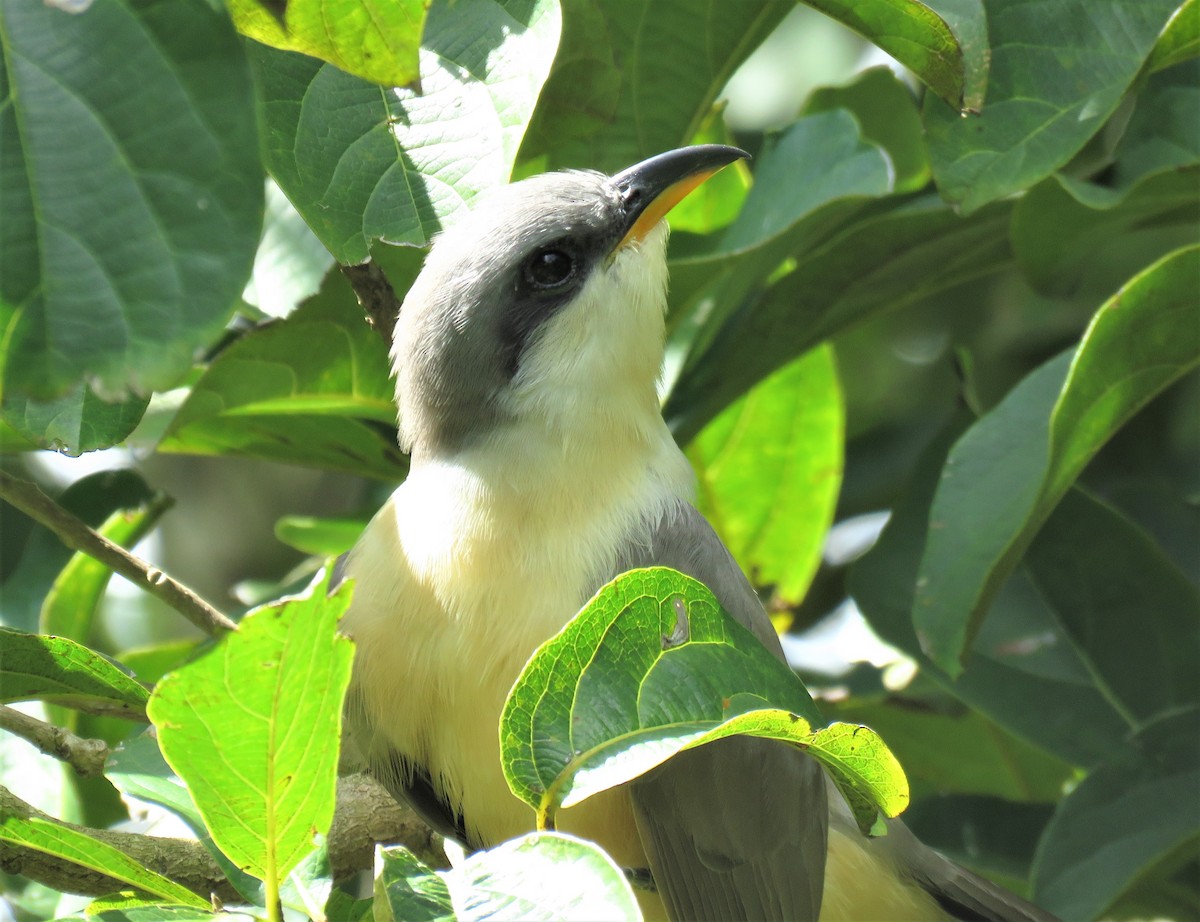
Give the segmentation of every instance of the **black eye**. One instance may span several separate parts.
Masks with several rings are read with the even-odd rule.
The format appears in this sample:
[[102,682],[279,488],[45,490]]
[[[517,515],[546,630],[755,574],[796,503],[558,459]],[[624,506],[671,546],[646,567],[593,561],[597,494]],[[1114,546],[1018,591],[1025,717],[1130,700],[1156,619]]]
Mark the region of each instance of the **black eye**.
[[549,248],[537,251],[525,264],[524,271],[527,282],[538,288],[548,289],[561,286],[573,276],[575,271],[575,262],[571,254],[559,248]]

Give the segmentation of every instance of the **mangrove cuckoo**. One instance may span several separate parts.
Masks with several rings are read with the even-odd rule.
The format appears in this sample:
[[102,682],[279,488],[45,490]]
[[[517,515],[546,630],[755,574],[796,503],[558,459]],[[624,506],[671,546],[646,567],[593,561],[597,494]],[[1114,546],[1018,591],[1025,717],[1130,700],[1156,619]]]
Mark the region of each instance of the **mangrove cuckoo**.
[[[357,643],[357,655],[347,711],[348,740],[378,777],[441,831],[476,849],[531,831],[535,813],[509,791],[501,771],[497,723],[507,694],[533,650],[563,627],[600,586],[628,568],[667,565],[706,583],[730,613],[778,657],[781,646],[755,593],[713,530],[690,503],[694,475],[664,422],[656,389],[663,358],[667,274],[665,213],[704,178],[746,154],[731,147],[710,145],[665,152],[612,177],[582,170],[535,176],[502,188],[437,238],[400,311],[392,348],[402,447],[411,453],[411,473],[369,525],[341,568],[356,584],[344,627]],[[651,870],[661,905],[644,900],[649,912],[681,920],[1046,919],[1046,915],[923,847],[900,823],[874,841],[862,836],[818,763],[788,744],[742,737],[684,752],[644,777],[560,813],[558,828],[597,841],[624,867]]]

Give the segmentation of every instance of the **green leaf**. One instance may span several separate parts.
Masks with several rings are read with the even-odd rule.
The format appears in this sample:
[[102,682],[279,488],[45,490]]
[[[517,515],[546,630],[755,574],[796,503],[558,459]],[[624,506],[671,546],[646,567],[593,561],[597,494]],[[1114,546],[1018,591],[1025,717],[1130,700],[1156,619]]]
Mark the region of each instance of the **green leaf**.
[[[76,552],[55,580],[44,600],[40,616],[40,629],[43,633],[60,635],[83,642],[89,638],[97,611],[113,571],[87,554]],[[172,504],[171,498],[159,492],[138,507],[122,509],[111,514],[105,522],[96,529],[97,533],[114,544],[127,549],[132,548],[153,529]]]
[[1077,350],[1052,360],[1027,377],[997,406],[963,436],[950,454],[930,512],[929,535],[919,573],[913,618],[923,646],[935,662],[953,676],[960,671],[962,651],[980,624],[993,594],[1085,464],[1135,411],[1200,360],[1200,324],[1195,323],[1195,280],[1200,273],[1200,246],[1175,252],[1133,279],[1098,311]]
[[[867,38],[907,67],[949,105],[959,109],[977,106],[985,72],[967,75],[963,52],[950,25],[936,11],[936,5],[910,0],[804,0],[807,4],[836,19]],[[986,56],[973,54],[969,61],[975,68],[986,67]],[[983,21],[983,8],[977,2],[970,11],[974,20]],[[967,84],[981,88],[965,99]],[[951,9],[966,11],[968,4],[951,4]]]
[[1083,203],[1094,208],[1105,208],[1116,204],[1141,182],[1157,175],[1200,165],[1200,132],[1194,128],[1200,120],[1200,59],[1152,75],[1136,98],[1136,106],[1111,154],[1112,162],[1101,175],[1102,182],[1088,182],[1067,176],[1063,180],[1064,186]]
[[[61,572],[70,562],[74,553],[53,533],[6,506],[3,515],[18,515],[32,526],[29,532],[18,547],[5,549],[20,556],[16,565],[4,567],[5,578],[0,584],[0,619],[6,625],[32,631],[37,630],[43,603]],[[154,502],[155,494],[140,475],[129,469],[117,469],[86,475],[54,498],[61,507],[93,528],[102,527],[119,510],[136,510]],[[12,533],[21,534],[17,528],[0,529],[0,539]]]
[[80,382],[62,395],[48,400],[41,400],[5,392],[0,409],[6,423],[35,447],[57,451],[73,456],[113,446],[123,441],[139,423],[149,402],[149,396],[131,396],[115,402],[106,401],[87,385]]
[[[672,258],[669,315],[673,328],[669,352],[686,354],[685,373],[703,360],[706,350],[726,319],[753,293],[761,290],[789,256],[806,251],[873,199],[891,192],[889,162],[883,150],[863,140],[855,117],[843,108],[802,117],[778,134],[769,137],[756,162],[754,183],[735,221],[718,236],[705,241],[705,252]],[[812,182],[796,183],[796,175],[812,176]]]
[[711,422],[688,447],[687,453],[699,480],[697,507],[712,524],[745,572],[752,574],[755,584],[773,584],[775,595],[791,604],[799,604],[819,563],[826,532],[831,524],[841,480],[844,409],[832,349],[823,345],[769,378]]
[[387,480],[402,480],[408,466],[394,439],[395,410],[386,344],[366,323],[341,273],[331,273],[322,291],[285,320],[262,327],[222,351],[196,383],[159,446],[160,451],[246,456],[344,471]]
[[919,801],[918,787],[939,792],[988,795],[1013,801],[1055,801],[1074,771],[1071,765],[1010,734],[986,717],[971,711],[944,713],[921,707],[903,699],[870,704],[850,699],[847,703],[826,705],[826,709],[839,721],[867,725],[887,739],[913,787],[914,805]]
[[444,874],[458,919],[465,922],[499,919],[559,920],[568,919],[618,919],[636,922],[641,919],[637,901],[623,871],[596,844],[559,833],[533,833],[472,855],[462,864]]
[[112,2],[94,4],[75,14],[55,6],[4,0],[0,38],[0,156],[6,164],[0,184],[5,229],[0,236],[0,328],[8,331],[4,392],[10,401],[22,394],[53,399],[85,379],[107,400],[169,387],[189,368],[194,350],[211,342],[228,318],[247,277],[262,218],[262,180],[250,76],[241,47],[225,14],[200,0],[152,4]]
[[1052,814],[1052,802],[1061,794],[1057,791],[1048,803],[1022,803],[995,797],[960,794],[928,797],[914,802],[905,815],[905,826],[926,845],[957,862],[985,874],[994,881],[1023,896],[1027,895],[1031,861],[1038,842]]
[[96,900],[87,907],[86,919],[101,922],[256,922],[256,917],[250,913],[222,911],[207,909],[156,904],[147,904],[139,900],[108,900]]
[[876,312],[896,309],[1006,265],[1010,258],[1008,246],[1009,206],[999,204],[962,220],[935,197],[925,197],[869,213],[809,251],[798,254],[796,267],[768,288],[759,298],[747,300],[711,335],[712,345],[694,358],[673,389],[663,411],[678,440],[684,445],[717,413],[760,380],[836,332]]
[[1037,290],[1048,295],[1070,295],[1086,283],[1094,290],[1099,276],[1117,274],[1121,280],[1145,267],[1143,260],[1128,266],[1131,234],[1146,227],[1177,226],[1188,235],[1200,220],[1200,171],[1194,168],[1150,176],[1115,201],[1095,207],[1080,200],[1081,183],[1070,183],[1061,176],[1050,177],[1028,191],[1014,207],[1012,235],[1013,248],[1026,277]]
[[143,891],[183,905],[207,909],[208,903],[182,886],[145,867],[113,846],[98,840],[80,831],[35,817],[22,817],[15,815],[0,816],[0,841],[55,856],[129,884]]
[[1200,0],[1184,0],[1183,4],[1177,9],[1159,37],[1147,65],[1151,71],[1156,71],[1169,67],[1200,55]]
[[70,706],[99,701],[111,704],[114,710],[136,715],[142,711],[149,697],[147,690],[106,658],[69,639],[59,637],[31,634],[0,627],[0,701],[46,700]]
[[268,182],[263,233],[256,254],[251,278],[243,292],[243,299],[269,316],[279,318],[286,317],[302,302],[318,292],[334,261],[330,253],[311,230],[274,182]]
[[308,516],[284,516],[276,522],[274,532],[280,541],[307,554],[323,556],[337,556],[351,549],[367,524],[365,520],[352,518],[320,518]]
[[378,873],[375,879],[375,905],[377,922],[455,922],[456,918],[448,886],[442,876],[424,864],[405,847],[380,848]]
[[449,871],[435,872],[424,865],[410,852],[400,847],[382,849],[382,868],[376,880],[376,907],[387,909],[384,918],[398,922],[471,922],[492,919],[553,920],[570,919],[619,919],[634,922],[641,919],[637,901],[623,871],[596,844],[557,832],[539,832],[511,840],[489,850],[477,852]]
[[805,102],[804,115],[841,108],[849,110],[858,121],[863,139],[879,147],[887,154],[893,176],[891,183],[892,190],[898,193],[918,191],[930,181],[931,170],[916,102],[909,88],[888,67],[874,67],[863,72],[845,86],[817,88]]
[[943,196],[969,213],[987,203],[1032,185],[1066,163],[1103,126],[1137,76],[1179,0],[1031,0],[1021,3],[989,3],[990,68],[987,99],[978,116],[961,118],[959,111],[931,95],[926,100],[924,116],[935,178]]
[[568,0],[563,7],[563,40],[521,151],[521,161],[538,160],[545,169],[592,168],[613,173],[644,158],[691,142],[732,73],[787,14],[789,5],[765,0],[740,0],[736,4],[715,0]]
[[[1163,712],[1186,705],[1200,704],[1200,688],[1194,665],[1200,661],[1200,592],[1161,552],[1148,535],[1121,514],[1078,490],[1069,491],[1031,546],[1027,559],[1035,582],[1111,701],[1136,724],[1144,723]],[[1136,633],[1127,629],[1136,623]]]
[[631,571],[606,585],[561,632],[538,649],[515,684],[501,718],[501,746],[505,777],[514,793],[538,811],[540,825],[551,825],[555,812],[645,773],[679,751],[731,735],[746,734],[794,742],[826,765],[866,830],[873,825],[877,808],[893,816],[907,803],[907,785],[899,766],[879,739],[867,729],[840,725],[814,730],[823,721],[799,679],[748,631],[728,617],[710,591],[700,583],[666,567]]
[[508,181],[520,142],[554,55],[560,27],[558,7],[554,0],[439,0],[430,7],[421,49],[422,90],[381,88],[314,59],[253,45],[248,52],[258,75],[264,119],[265,158],[271,174],[336,260],[350,265],[366,261],[373,239],[424,247],[438,230],[461,214],[479,193]]
[[963,702],[985,714],[1017,736],[1076,765],[1093,765],[1110,754],[1113,740],[1127,733],[1130,727],[1096,688],[1086,667],[1021,568],[1003,586],[994,603],[994,614],[984,622],[960,675],[952,679],[924,656],[914,631],[911,616],[919,563],[928,537],[929,508],[950,446],[966,426],[965,411],[928,446],[917,466],[914,479],[893,510],[892,517],[873,549],[850,570],[849,592],[880,636],[915,659],[923,674]]
[[1200,838],[1196,823],[1200,803],[1200,710],[1190,709],[1153,722],[1096,768],[1062,801],[1039,844],[1034,863],[1034,894],[1039,904],[1065,919],[1098,919],[1117,897],[1163,858],[1189,843],[1192,855]]
[[280,17],[276,5],[256,0],[230,0],[229,11],[239,31],[261,42],[286,51],[301,52],[326,61],[353,75],[387,86],[403,86],[418,81],[418,48],[429,0],[288,0]]
[[125,796],[163,807],[183,820],[212,856],[230,882],[242,897],[252,904],[263,904],[265,897],[261,883],[240,869],[218,848],[209,834],[202,815],[186,785],[164,760],[156,738],[150,730],[122,743],[111,755],[105,769],[105,777]]
[[327,598],[328,577],[313,585],[309,594],[255,610],[240,622],[238,631],[223,638],[211,652],[159,681],[147,710],[158,731],[163,755],[188,786],[215,842],[234,862],[267,882],[269,892],[312,848],[313,832],[327,834],[333,813],[341,704],[350,676],[352,645],[336,631],[337,621],[350,602],[348,584]]

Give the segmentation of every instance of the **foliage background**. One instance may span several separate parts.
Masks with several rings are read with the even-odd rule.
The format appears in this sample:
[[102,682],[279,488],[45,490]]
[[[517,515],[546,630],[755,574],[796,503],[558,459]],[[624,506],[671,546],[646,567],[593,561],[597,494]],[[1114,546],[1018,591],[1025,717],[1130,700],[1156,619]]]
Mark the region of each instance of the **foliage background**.
[[[401,297],[431,236],[491,186],[547,168],[616,168],[692,140],[734,141],[756,155],[753,165],[725,171],[673,214],[671,316],[663,410],[698,471],[698,502],[762,589],[827,717],[872,725],[904,763],[915,795],[906,820],[925,840],[1074,920],[1134,914],[1192,918],[1200,913],[1200,753],[1196,749],[1200,646],[1200,407],[1197,230],[1200,205],[1200,17],[1195,0],[964,0],[860,2],[509,0],[394,3],[381,27],[353,0],[341,0],[334,42],[296,2],[282,23],[268,4],[99,0],[90,5],[0,2],[0,330],[0,466],[43,482],[63,507],[143,552],[232,615],[277,596],[313,571],[311,557],[342,551],[406,469],[396,446],[384,341],[363,322],[363,275],[333,269],[371,259]],[[13,630],[68,637],[115,658],[148,684],[193,655],[197,641],[160,604],[116,587],[101,601],[109,572],[67,552],[42,526],[0,503],[0,620]],[[55,817],[102,829],[127,817],[119,766],[83,780],[6,736],[0,782]],[[42,719],[115,746],[142,725],[63,708],[62,695],[13,683],[29,666],[6,634],[4,700],[45,699]],[[5,877],[15,915],[44,919],[81,905],[19,876]],[[830,659],[829,648],[865,642],[861,618],[889,645]],[[868,38],[908,66],[890,69]]]

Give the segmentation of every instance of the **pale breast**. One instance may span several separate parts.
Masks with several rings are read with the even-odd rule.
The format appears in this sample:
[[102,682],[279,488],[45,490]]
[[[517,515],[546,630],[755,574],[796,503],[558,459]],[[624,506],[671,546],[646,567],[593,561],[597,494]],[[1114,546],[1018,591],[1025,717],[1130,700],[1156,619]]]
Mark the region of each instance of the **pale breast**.
[[[404,483],[379,513],[348,560],[347,575],[355,580],[353,603],[342,627],[357,643],[354,687],[363,700],[368,756],[396,752],[425,768],[436,786],[462,813],[469,831],[485,844],[502,841],[533,829],[535,812],[509,792],[500,767],[498,724],[505,697],[533,651],[566,624],[615,563],[619,549],[644,518],[669,500],[653,481],[632,479],[609,491],[602,502],[522,502],[519,495],[499,493],[465,469],[430,466]],[[562,814],[559,827],[601,842],[619,863],[645,865],[626,794],[603,795]],[[590,520],[580,521],[582,509],[590,510]]]

